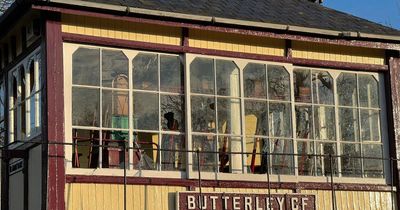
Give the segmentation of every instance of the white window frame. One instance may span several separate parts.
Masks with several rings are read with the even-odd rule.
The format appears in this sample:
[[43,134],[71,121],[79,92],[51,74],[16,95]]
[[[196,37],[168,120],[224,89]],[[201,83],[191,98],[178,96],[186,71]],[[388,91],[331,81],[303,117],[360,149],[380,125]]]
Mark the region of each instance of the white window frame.
[[[290,87],[291,121],[293,146],[293,153],[297,154],[296,124],[293,73],[293,69],[310,69],[316,71],[324,71],[329,72],[333,80],[334,90],[334,101],[336,130],[336,140],[331,142],[337,145],[336,149],[337,155],[340,155],[340,146],[338,130],[338,100],[336,88],[336,79],[340,73],[351,73],[373,75],[378,82],[380,113],[381,127],[380,127],[383,158],[389,158],[386,109],[384,79],[384,75],[374,72],[350,71],[337,69],[319,68],[297,66],[287,63],[283,63],[264,61],[217,56],[212,56],[187,53],[180,56],[183,58],[184,74],[185,122],[186,149],[192,150],[192,136],[191,121],[191,108],[190,65],[193,60],[198,57],[233,61],[239,69],[240,83],[241,124],[242,134],[233,136],[241,136],[243,145],[246,137],[245,131],[244,108],[243,68],[249,63],[256,63],[266,65],[272,65],[283,66],[289,74],[290,80]],[[133,117],[133,105],[131,96],[133,92],[131,75],[132,65],[132,58],[140,52],[146,53],[146,51],[129,50],[118,48],[102,47],[98,46],[68,43],[64,43],[64,75],[65,125],[66,143],[72,143],[72,128],[79,128],[79,126],[72,126],[72,55],[79,47],[89,48],[117,50],[122,51],[128,58],[129,68],[129,109],[129,120]],[[191,153],[189,151],[186,156],[186,172],[173,171],[141,170],[134,170],[131,164],[127,170],[127,176],[183,178],[194,179],[198,179],[198,172],[192,169],[193,162]],[[98,168],[94,169],[86,168],[72,168],[72,146],[66,146],[66,173],[80,175],[102,175],[123,176],[123,169]],[[202,179],[217,180],[266,181],[266,174],[252,174],[246,173],[244,169],[242,173],[229,173],[201,172]],[[338,164],[339,175],[334,177],[334,182],[345,183],[361,183],[384,184],[390,183],[390,175],[389,161],[384,161],[384,178],[342,177],[340,171],[340,157],[337,166]],[[329,177],[321,176],[299,176],[297,168],[298,167],[297,158],[293,158],[295,169],[294,175],[282,175],[270,174],[270,181],[275,182],[325,182],[329,181]],[[129,129],[129,146],[133,147],[132,139],[133,127],[130,122]],[[95,130],[99,128],[85,126],[81,128]],[[148,53],[165,54],[157,52],[149,51]],[[129,158],[132,159],[132,152],[129,152]],[[309,141],[319,141],[311,139]]]

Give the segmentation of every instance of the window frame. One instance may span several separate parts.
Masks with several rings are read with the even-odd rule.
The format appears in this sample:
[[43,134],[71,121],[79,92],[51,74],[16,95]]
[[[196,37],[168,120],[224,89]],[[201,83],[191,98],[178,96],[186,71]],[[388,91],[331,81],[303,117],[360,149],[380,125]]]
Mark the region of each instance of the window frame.
[[[335,111],[335,140],[331,142],[336,144],[336,153],[340,156],[340,146],[343,141],[339,141],[339,128],[337,87],[336,80],[340,73],[350,73],[372,75],[378,82],[378,87],[381,125],[380,128],[383,158],[388,158],[389,153],[388,142],[386,107],[384,86],[385,80],[383,75],[377,72],[351,71],[340,69],[297,66],[289,63],[284,63],[227,57],[195,54],[188,53],[182,54],[170,54],[164,53],[167,55],[177,55],[182,58],[184,79],[184,85],[185,121],[185,128],[186,148],[190,150],[193,145],[192,138],[193,132],[191,128],[191,108],[190,65],[193,60],[198,57],[233,61],[239,70],[240,100],[241,135],[232,134],[232,136],[240,136],[242,139],[242,149],[245,149],[244,144],[246,140],[245,127],[245,121],[244,104],[245,100],[244,91],[243,71],[245,66],[249,63],[283,66],[289,74],[290,82],[290,95],[291,121],[292,133],[290,139],[293,139],[293,153],[297,155],[297,143],[299,139],[296,136],[295,96],[294,93],[294,69],[309,69],[312,71],[325,71],[329,73],[332,78],[334,90],[333,89],[334,104],[325,106],[333,106]],[[64,47],[64,80],[65,94],[64,98],[66,103],[65,110],[65,125],[66,142],[71,144],[72,134],[72,118],[70,114],[72,110],[72,99],[71,95],[72,85],[72,55],[79,47],[116,50],[122,51],[128,57],[129,83],[129,95],[131,96],[133,92],[131,73],[132,67],[132,58],[139,52],[145,52],[159,54],[164,54],[156,51],[130,50],[121,48],[102,47],[100,46],[68,43],[63,43]],[[177,171],[141,170],[135,170],[130,166],[127,172],[127,176],[162,177],[196,179],[198,178],[198,172],[192,169],[193,161],[191,153],[189,151],[186,156],[186,171],[181,172]],[[72,168],[72,150],[69,145],[66,149],[67,174],[86,175],[112,175],[123,176],[123,170],[119,169],[97,168],[98,169],[76,168]],[[341,163],[339,157],[338,164],[339,175],[334,177],[335,182],[346,183],[366,183],[383,184],[390,183],[390,171],[388,161],[384,160],[383,174],[383,178],[342,177],[341,173]],[[257,174],[245,173],[243,169],[242,173],[229,173],[201,172],[202,179],[219,180],[232,180],[255,181],[266,180],[266,174]],[[295,170],[293,175],[270,174],[270,181],[297,182],[326,182],[328,178],[324,176],[314,176],[298,175],[298,167],[297,158],[293,157],[293,162]],[[129,98],[129,120],[133,116],[132,109],[133,108],[132,97]],[[133,147],[132,137],[133,131],[131,124],[129,127],[129,139],[130,147]],[[310,138],[308,142],[313,142],[318,141]],[[132,159],[132,152],[129,152],[129,158]],[[320,104],[309,103],[310,105],[315,106]],[[97,128],[85,128],[95,130]],[[158,128],[162,131],[162,126]]]

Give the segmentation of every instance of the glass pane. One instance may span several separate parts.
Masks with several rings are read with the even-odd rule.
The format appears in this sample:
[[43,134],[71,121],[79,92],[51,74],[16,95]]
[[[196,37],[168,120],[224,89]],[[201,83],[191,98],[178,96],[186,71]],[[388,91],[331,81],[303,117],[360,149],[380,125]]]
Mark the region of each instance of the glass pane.
[[217,90],[217,94],[220,95],[238,97],[240,96],[239,75],[239,70],[238,68],[233,61],[221,60],[216,60],[216,74]]
[[[337,155],[336,149],[336,145],[332,143],[326,143],[316,142],[316,147],[317,155],[317,175],[322,176],[330,176],[332,172],[336,177],[338,174],[338,157],[329,157],[329,154],[333,156]],[[331,163],[331,159],[332,158],[332,161]]]
[[0,85],[0,120],[3,120],[4,119],[5,107],[5,84],[2,80],[1,82]]
[[[200,167],[201,171],[216,172],[217,166],[217,156],[215,152],[217,151],[216,148],[217,144],[215,136],[211,135],[207,135],[209,136],[192,136],[192,142],[193,146],[192,150],[195,151],[192,155],[193,159],[193,170],[196,171],[198,170],[198,164],[200,164]],[[196,151],[200,151],[199,156],[200,154],[200,158],[198,158]],[[197,161],[200,159],[200,162]]]
[[382,152],[382,148],[380,144],[379,145],[373,144],[364,144],[363,147],[363,157],[365,157],[363,160],[364,172],[364,176],[367,177],[378,178],[382,178],[383,176],[383,162],[382,157],[383,159]]
[[30,81],[29,94],[31,94],[36,91],[37,88],[36,87],[37,84],[35,84],[35,61],[33,60],[31,60],[29,66],[29,73]]
[[357,90],[356,92],[357,87],[356,74],[345,73],[341,73],[337,80],[337,92],[339,101],[339,105],[346,106],[357,106]]
[[378,84],[377,80],[371,75],[364,75],[360,74],[359,76],[358,74],[359,84],[359,94],[360,106],[363,107],[371,107],[378,108],[379,106]]
[[266,77],[265,72],[266,72],[264,64],[260,64],[250,63],[243,69],[244,93],[245,97],[264,98],[266,98],[267,94],[266,93],[266,87],[265,83],[266,81]]
[[297,146],[297,151],[298,157],[297,155],[298,163],[298,171],[299,175],[309,176],[314,175],[315,175],[315,165],[314,146],[314,142],[298,141]]
[[25,71],[24,67],[21,66],[19,70],[20,78],[20,89],[18,91],[19,95],[21,99],[19,100],[25,100],[26,96],[26,86]]
[[73,84],[81,85],[85,85],[100,86],[100,53],[99,49],[94,49],[80,48],[73,53],[72,70]]
[[336,131],[335,118],[335,111],[334,107],[314,106],[314,113],[315,139],[324,140],[335,140],[336,136],[335,129]]
[[283,100],[287,101],[290,100],[290,79],[289,74],[283,66],[269,65],[268,66],[268,95],[269,99],[274,100]]
[[72,154],[72,167],[77,168],[97,168],[99,165],[99,131],[91,130],[83,130],[73,129],[72,133],[73,135],[73,140],[74,146]]
[[185,140],[184,136],[180,135],[173,135],[166,134],[162,135],[162,149],[167,151],[161,151],[162,156],[161,158],[162,170],[167,171],[185,171],[186,165],[186,153],[178,150],[184,150],[186,149],[185,144]]
[[380,141],[380,124],[379,111],[371,110],[360,110],[360,114],[361,120],[360,118],[361,130],[361,139],[365,141]]
[[133,95],[133,102],[134,106],[133,115],[133,123],[134,129],[145,130],[158,130],[159,126],[158,96],[157,94],[149,93],[134,92]]
[[312,84],[313,82],[313,103],[322,104],[334,104],[333,89],[333,80],[329,73],[322,71],[313,71]]
[[191,109],[192,131],[199,132],[215,132],[216,126],[215,121],[216,123],[215,116],[215,103],[214,98],[211,97],[193,96],[191,98]]
[[73,87],[72,90],[72,124],[80,126],[90,126],[99,127],[100,110],[99,112],[100,100],[100,94],[98,89],[93,89]]
[[298,102],[311,103],[311,77],[310,70],[302,70],[296,69],[293,71],[294,75],[294,85],[295,101]]
[[238,99],[231,99],[219,98],[217,99],[218,121],[218,129],[219,133],[224,134],[241,134],[241,116],[240,118],[241,111],[240,100]]
[[294,172],[293,155],[289,155],[289,154],[293,154],[293,142],[292,140],[272,139],[271,142],[271,149],[272,157],[271,155],[272,163],[272,173],[275,174],[294,174]]
[[124,168],[124,162],[125,164],[125,168],[128,168],[129,164],[129,150],[126,148],[124,152],[124,146],[125,148],[129,147],[128,140],[129,142],[129,136],[128,131],[122,131],[115,130],[111,131],[102,131],[102,143],[103,147],[102,160],[102,168]]
[[270,165],[268,162],[272,162],[268,159],[272,156],[267,156],[269,152],[269,143],[268,139],[264,138],[260,138],[256,137],[257,138],[246,138],[245,146],[246,154],[243,155],[248,173],[261,174],[262,174],[266,173]]
[[108,87],[128,89],[129,88],[128,81],[128,58],[124,55],[122,51],[102,50],[102,87]]
[[237,137],[219,136],[218,139],[219,162],[218,163],[219,172],[230,173],[242,173],[243,168],[242,161],[242,139],[241,137]]
[[291,137],[291,111],[290,104],[282,103],[270,103],[269,106],[269,134],[270,136],[281,137]]
[[295,106],[296,116],[296,138],[307,139],[312,139],[313,137],[313,119],[312,117],[313,115],[311,106]]
[[347,108],[340,108],[339,111],[339,134],[340,140],[345,141],[358,141],[359,139],[358,118],[358,113],[357,109]]
[[342,166],[342,175],[346,177],[361,177],[361,156],[360,145],[358,144],[342,144],[341,146],[342,152],[341,150],[342,158],[341,162]]
[[185,118],[184,120],[185,112],[184,114],[185,109],[184,98],[183,96],[169,95],[161,95],[161,118],[162,128],[163,130],[174,131],[179,131],[184,132],[185,128]]
[[[31,133],[36,133],[36,124],[35,126],[36,118],[36,99],[38,94],[34,94],[36,95],[32,95],[29,99],[29,103],[30,113],[29,112],[30,125]],[[30,135],[29,133],[28,135]]]
[[180,93],[184,93],[183,83],[184,85],[184,78],[183,69],[179,56],[161,55],[160,56],[160,87],[161,91]]
[[158,58],[157,54],[144,53],[140,53],[133,59],[132,63],[133,67],[133,86],[135,89],[150,90],[158,90]]
[[129,127],[129,99],[128,95],[129,95],[128,91],[105,90],[103,90],[102,103],[102,121],[103,127],[114,128],[123,128],[128,129]]
[[155,133],[134,132],[133,136],[133,140],[134,148],[138,148],[136,150],[132,150],[133,152],[133,158],[132,163],[134,169],[149,170],[154,170],[158,169],[159,157],[159,150],[160,148],[158,143],[159,141],[159,135]]
[[213,59],[203,58],[195,58],[191,64],[190,65],[190,78],[191,92],[193,93],[214,94],[214,80],[215,80]]
[[268,123],[267,106],[267,102],[259,101],[246,100],[245,103],[245,127],[246,125],[245,131],[246,135],[268,135]]

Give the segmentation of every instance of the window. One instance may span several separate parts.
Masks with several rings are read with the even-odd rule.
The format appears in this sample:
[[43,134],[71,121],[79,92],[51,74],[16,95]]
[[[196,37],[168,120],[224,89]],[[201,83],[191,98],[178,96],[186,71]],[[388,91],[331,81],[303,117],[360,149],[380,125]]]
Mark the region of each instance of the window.
[[[187,54],[183,56],[159,53],[94,47],[71,44],[66,44],[66,59],[72,60],[66,64],[66,76],[70,75],[70,88],[67,92],[72,98],[71,106],[66,106],[66,121],[69,126],[74,146],[72,153],[72,168],[122,168],[124,164],[130,169],[149,171],[178,171],[194,174],[199,170],[207,174],[216,174],[220,177],[234,177],[227,174],[262,174],[317,177],[330,176],[342,177],[384,178],[383,152],[385,139],[382,134],[385,120],[382,114],[382,77],[377,73],[358,72],[294,67],[289,64],[285,64]],[[134,149],[124,150],[124,145]]]
[[39,49],[16,66],[15,70],[10,71],[8,77],[9,83],[8,87],[9,103],[9,142],[20,141],[33,138],[41,133],[41,90],[42,88],[40,84],[42,83],[40,67],[40,54],[38,54]]

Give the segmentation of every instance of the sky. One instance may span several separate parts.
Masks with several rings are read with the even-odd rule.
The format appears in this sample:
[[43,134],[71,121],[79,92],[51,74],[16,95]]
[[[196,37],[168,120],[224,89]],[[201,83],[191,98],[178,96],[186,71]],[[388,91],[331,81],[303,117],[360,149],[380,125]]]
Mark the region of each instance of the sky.
[[357,16],[368,20],[400,30],[400,0],[324,0],[323,5],[327,7]]

